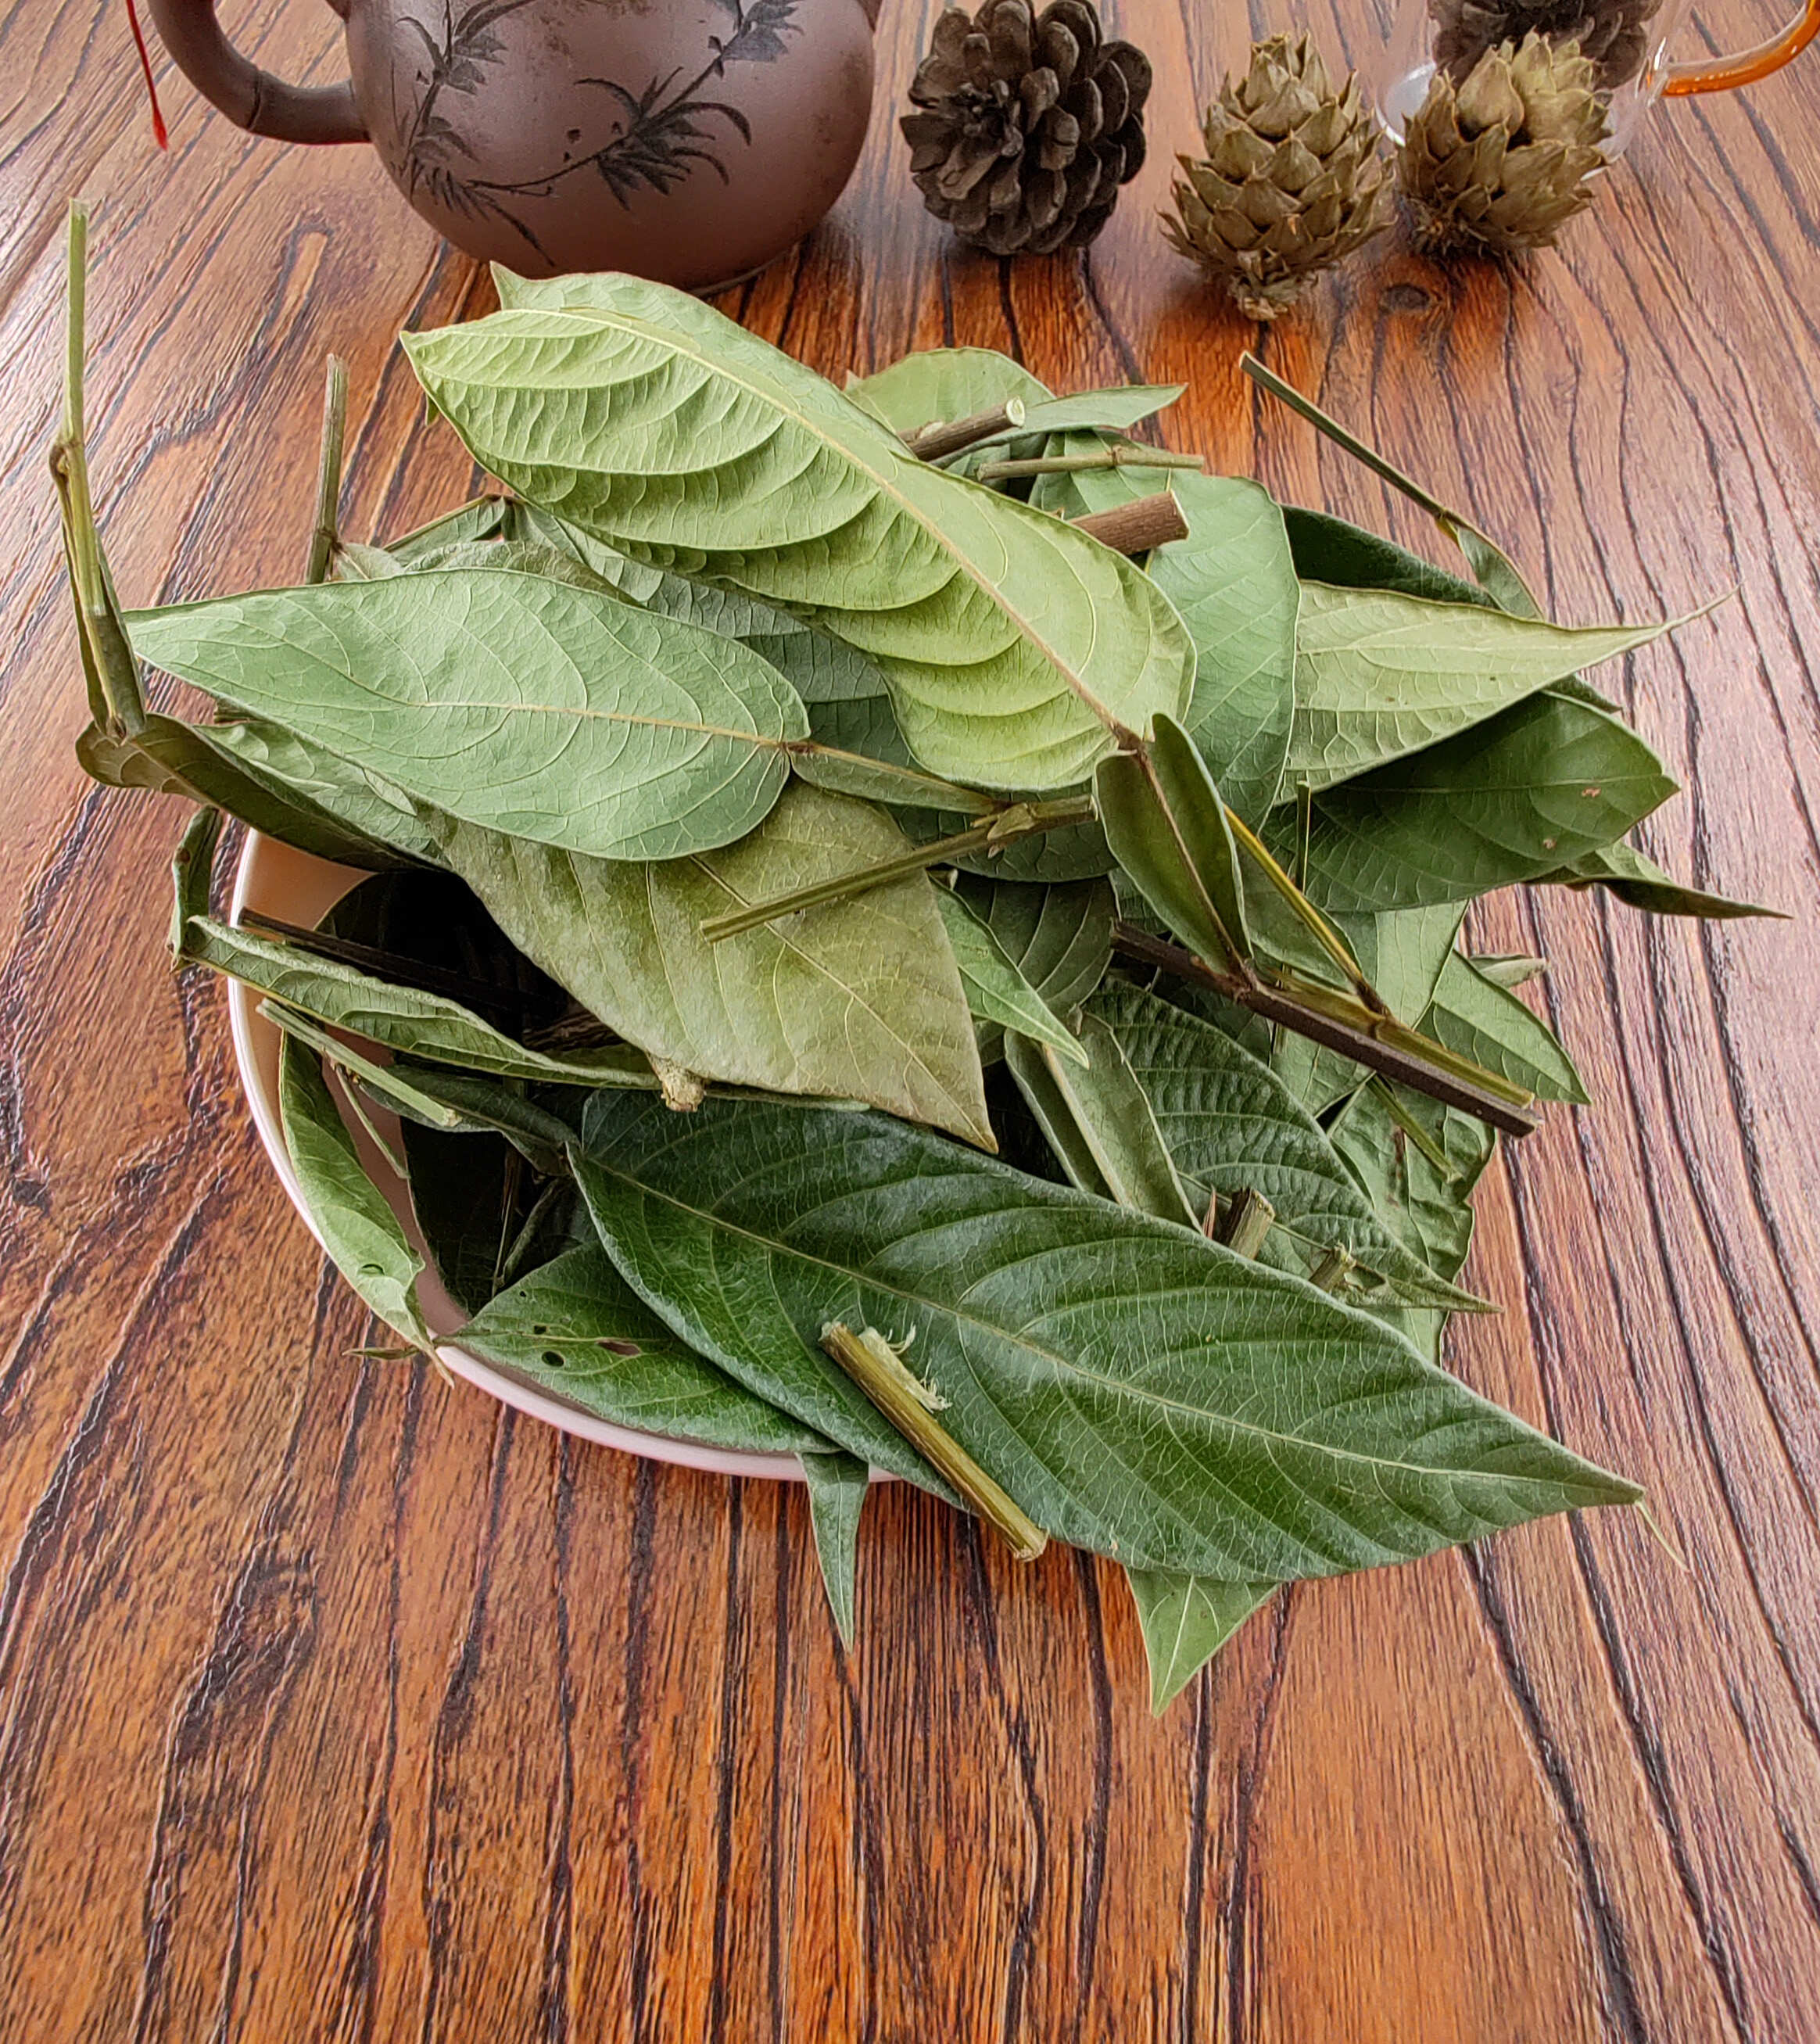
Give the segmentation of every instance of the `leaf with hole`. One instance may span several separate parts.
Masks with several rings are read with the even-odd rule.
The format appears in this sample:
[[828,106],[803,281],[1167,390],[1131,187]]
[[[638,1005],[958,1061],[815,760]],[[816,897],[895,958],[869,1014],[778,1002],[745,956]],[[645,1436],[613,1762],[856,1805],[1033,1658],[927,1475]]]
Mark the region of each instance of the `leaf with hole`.
[[820,1436],[757,1396],[699,1356],[639,1298],[595,1243],[566,1251],[493,1298],[450,1340],[510,1376],[597,1419],[670,1439],[741,1451],[806,1454],[827,1447]]

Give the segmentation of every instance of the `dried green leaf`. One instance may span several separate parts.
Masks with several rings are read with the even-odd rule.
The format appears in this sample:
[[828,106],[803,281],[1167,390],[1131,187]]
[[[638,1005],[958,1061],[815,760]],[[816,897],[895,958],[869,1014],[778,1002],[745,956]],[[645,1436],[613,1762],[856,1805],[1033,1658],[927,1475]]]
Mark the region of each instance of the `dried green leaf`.
[[774,668],[733,640],[537,574],[452,569],[221,599],[132,616],[133,641],[144,657],[235,708],[266,717],[447,814],[590,855],[627,859],[678,855],[731,842],[762,820],[788,777],[787,744],[808,734],[804,708]]
[[894,434],[810,371],[683,293],[612,275],[546,286],[509,279],[509,307],[486,320],[403,339],[421,382],[478,460],[520,493],[622,550],[802,614],[874,659],[886,673],[905,738],[923,766],[949,778],[1021,793],[1077,785],[1128,729],[1145,732],[1154,712],[1183,710],[1192,677],[1192,652],[1179,618],[1139,570],[1083,532],[916,460]]
[[924,1479],[876,1414],[815,1345],[831,1320],[914,1339],[915,1368],[945,1399],[945,1428],[1052,1535],[1136,1565],[1242,1581],[1286,1580],[1407,1558],[1550,1511],[1634,1500],[1636,1487],[1584,1462],[1438,1371],[1377,1320],[1181,1228],[1035,1179],[898,1121],[726,1102],[682,1118],[604,1093],[590,1102],[576,1170],[605,1247],[635,1288],[697,1350],[856,1454]]

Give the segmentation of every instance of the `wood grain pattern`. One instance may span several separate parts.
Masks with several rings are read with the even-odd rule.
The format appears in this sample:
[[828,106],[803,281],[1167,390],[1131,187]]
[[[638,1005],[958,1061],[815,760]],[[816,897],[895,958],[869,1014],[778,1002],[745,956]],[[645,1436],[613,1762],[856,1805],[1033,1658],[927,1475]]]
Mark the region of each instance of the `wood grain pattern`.
[[[57,409],[62,207],[75,190],[95,202],[91,432],[110,548],[129,600],[186,597],[294,574],[307,532],[321,356],[348,356],[355,391],[348,528],[394,530],[467,488],[453,439],[426,427],[392,335],[486,306],[490,287],[405,213],[367,152],[290,151],[237,135],[164,72],[175,148],[153,155],[121,12],[94,0],[13,0],[0,35],[0,2029],[9,2038],[1311,2039],[1799,2044],[1820,2035],[1820,1079],[1813,1052],[1819,886],[1820,58],[1753,90],[1659,115],[1564,252],[1521,275],[1369,252],[1262,343],[1271,361],[1507,541],[1565,619],[1684,609],[1735,585],[1712,617],[1626,663],[1615,686],[1689,790],[1645,833],[1664,864],[1791,911],[1786,924],[1654,925],[1598,900],[1501,898],[1478,935],[1556,961],[1544,995],[1597,1097],[1592,1112],[1559,1112],[1487,1181],[1473,1279],[1507,1310],[1461,1330],[1453,1361],[1474,1384],[1649,1485],[1680,1569],[1630,1517],[1538,1525],[1469,1553],[1284,1595],[1161,1724],[1146,1716],[1138,1632],[1115,1574],[1065,1551],[1022,1570],[950,1514],[899,1489],[874,1502],[863,1546],[858,1649],[843,1655],[823,1609],[800,1495],[640,1466],[510,1418],[474,1393],[350,1354],[365,1331],[265,1168],[235,1089],[218,994],[169,974],[156,874],[181,825],[172,808],[98,795],[72,760],[80,695],[43,460]],[[810,244],[731,302],[754,327],[833,374],[946,340],[1003,346],[1059,382],[1192,378],[1171,440],[1426,546],[1403,506],[1242,383],[1235,356],[1257,333],[1212,302],[1153,232],[1169,155],[1250,30],[1211,0],[1121,0],[1118,22],[1157,59],[1154,159],[1089,259],[1004,266],[954,252],[916,203],[891,117],[935,8],[894,0],[881,21],[883,86],[868,152],[847,200]],[[340,64],[332,14],[235,2],[226,25],[265,63],[321,81]],[[1764,34],[1787,0],[1720,0],[1706,21],[1714,48]],[[1380,31],[1359,0],[1308,18],[1355,57]]]

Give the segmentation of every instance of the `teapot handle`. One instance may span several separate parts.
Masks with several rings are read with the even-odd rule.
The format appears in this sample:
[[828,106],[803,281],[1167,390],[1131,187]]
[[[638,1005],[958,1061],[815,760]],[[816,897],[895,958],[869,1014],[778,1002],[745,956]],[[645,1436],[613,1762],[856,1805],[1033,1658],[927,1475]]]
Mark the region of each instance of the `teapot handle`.
[[[226,40],[216,18],[214,0],[151,0],[150,10],[159,33],[175,63],[202,94],[238,126],[255,135],[308,144],[355,143],[369,139],[348,81],[328,87],[300,87],[286,83],[252,64]],[[344,11],[346,0],[332,0],[338,13]]]

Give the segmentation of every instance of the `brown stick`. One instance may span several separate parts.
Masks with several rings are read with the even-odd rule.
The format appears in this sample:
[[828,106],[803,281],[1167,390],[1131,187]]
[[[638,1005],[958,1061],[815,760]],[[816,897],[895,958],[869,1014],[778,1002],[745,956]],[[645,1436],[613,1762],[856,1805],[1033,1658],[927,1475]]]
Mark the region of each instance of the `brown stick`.
[[935,461],[961,451],[979,442],[1016,429],[1023,421],[1026,410],[1021,401],[1014,399],[999,407],[953,422],[932,421],[902,436],[908,449],[921,460]]
[[1131,555],[1147,552],[1155,547],[1188,537],[1188,526],[1175,497],[1167,490],[1083,517],[1072,522],[1115,551]]
[[1438,1070],[1411,1053],[1338,1019],[1302,1005],[1294,996],[1257,982],[1218,970],[1188,951],[1123,922],[1115,925],[1115,947],[1126,956],[1212,989],[1237,1005],[1414,1090],[1477,1117],[1501,1132],[1518,1138],[1534,1132],[1538,1119],[1455,1076]]

